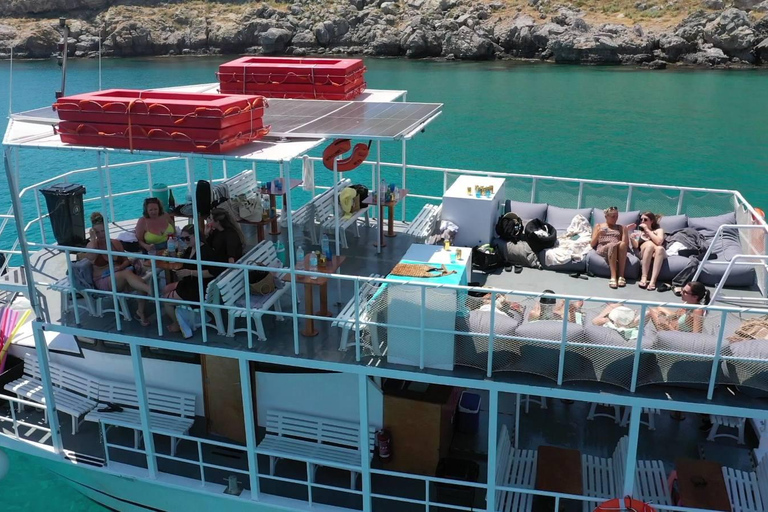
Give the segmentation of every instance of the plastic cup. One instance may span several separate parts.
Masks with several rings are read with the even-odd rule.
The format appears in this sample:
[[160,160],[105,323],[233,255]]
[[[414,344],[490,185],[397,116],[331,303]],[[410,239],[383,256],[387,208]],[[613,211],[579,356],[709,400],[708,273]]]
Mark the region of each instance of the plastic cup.
[[456,263],[457,261],[457,251],[451,251],[450,254],[450,262],[452,263]]

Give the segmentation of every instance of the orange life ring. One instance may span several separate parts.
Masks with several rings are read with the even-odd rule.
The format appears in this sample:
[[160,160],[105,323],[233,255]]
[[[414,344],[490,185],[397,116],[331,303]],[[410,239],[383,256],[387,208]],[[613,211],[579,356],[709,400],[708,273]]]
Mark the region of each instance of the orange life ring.
[[595,512],[656,512],[656,510],[648,504],[642,501],[634,499],[629,496],[622,498],[618,498],[607,501],[598,506],[594,511]]
[[336,169],[340,172],[346,172],[354,169],[364,162],[368,156],[370,151],[370,142],[367,144],[359,143],[355,145],[350,156],[336,160],[352,148],[350,139],[337,139],[327,146],[323,152],[323,163],[330,170],[334,170],[334,159],[336,162]]

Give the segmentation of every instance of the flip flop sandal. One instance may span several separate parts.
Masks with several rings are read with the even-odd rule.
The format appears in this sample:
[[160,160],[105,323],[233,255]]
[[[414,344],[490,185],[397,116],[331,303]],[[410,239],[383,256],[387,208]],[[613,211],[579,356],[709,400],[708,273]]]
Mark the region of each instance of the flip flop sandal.
[[660,292],[666,292],[671,290],[673,288],[667,283],[663,283],[659,285],[658,284],[657,291]]
[[511,272],[513,270],[513,266],[509,265],[510,266],[505,266],[505,269],[504,267],[505,272]]
[[514,270],[515,274],[519,274],[522,272],[523,268],[523,267],[519,265],[515,265],[514,268]]
[[647,279],[643,278],[638,282],[638,287],[642,289],[646,289],[648,286],[648,284]]
[[647,288],[645,288],[649,291],[655,291],[657,288],[655,284],[648,284]]
[[618,287],[624,287],[626,286],[626,282],[625,278],[621,277],[617,280]]
[[682,294],[682,288],[680,287],[674,287],[673,291],[674,295],[679,296],[683,295]]
[[609,282],[609,287],[613,289],[617,289],[618,288],[617,281],[614,279],[610,279]]

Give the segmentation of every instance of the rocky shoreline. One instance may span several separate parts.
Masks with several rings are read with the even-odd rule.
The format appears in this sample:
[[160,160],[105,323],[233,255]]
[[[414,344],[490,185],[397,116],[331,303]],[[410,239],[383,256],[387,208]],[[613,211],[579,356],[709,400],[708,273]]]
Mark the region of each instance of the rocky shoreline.
[[140,56],[253,53],[297,56],[326,54],[474,60],[507,59],[536,59],[560,63],[637,65],[659,70],[669,64],[717,67],[768,66],[768,0],[734,0],[736,5],[726,7],[722,0],[705,0],[704,5],[670,29],[646,31],[641,25],[628,26],[618,23],[587,23],[584,12],[566,5],[543,5],[550,0],[529,0],[530,9],[512,8],[499,1],[439,0],[334,0],[318,5],[316,0],[298,0],[283,4],[256,4],[239,0],[216,3],[179,0],[158,5],[150,0],[132,0],[129,5],[120,5],[113,0],[6,0],[0,10],[0,57],[8,57],[11,47],[15,58],[46,58],[56,54],[61,37],[57,16],[69,17],[71,57],[96,57],[101,37],[103,56]]

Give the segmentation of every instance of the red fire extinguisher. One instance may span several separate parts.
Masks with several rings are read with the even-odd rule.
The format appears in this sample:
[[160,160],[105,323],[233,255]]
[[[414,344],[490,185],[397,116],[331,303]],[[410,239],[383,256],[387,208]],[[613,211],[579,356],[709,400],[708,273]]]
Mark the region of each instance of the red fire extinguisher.
[[389,431],[385,429],[382,429],[376,432],[376,441],[378,448],[379,458],[383,461],[388,461],[392,454],[392,442],[391,435]]

